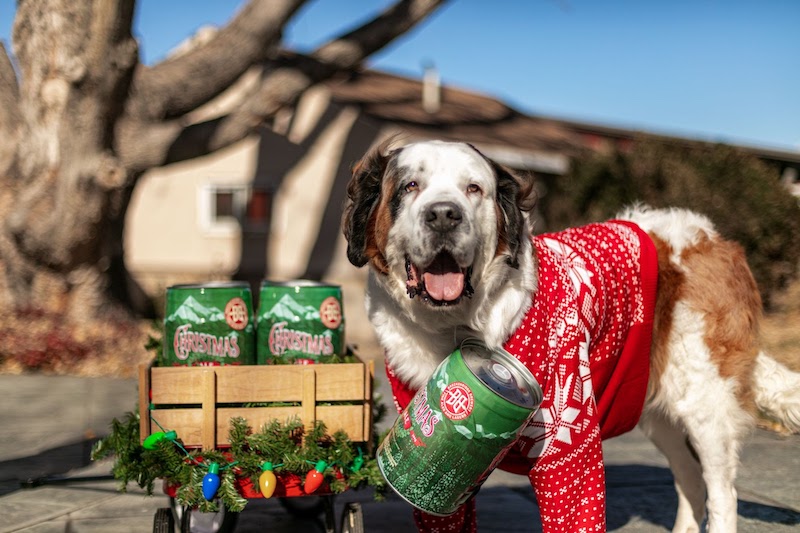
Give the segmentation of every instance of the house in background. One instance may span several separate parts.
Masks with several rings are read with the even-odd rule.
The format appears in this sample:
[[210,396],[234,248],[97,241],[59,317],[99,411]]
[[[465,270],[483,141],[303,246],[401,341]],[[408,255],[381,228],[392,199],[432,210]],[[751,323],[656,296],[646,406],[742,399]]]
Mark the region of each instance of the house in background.
[[[436,73],[429,70],[421,80],[370,70],[334,80],[308,91],[295,110],[282,113],[258,133],[216,154],[148,172],[135,190],[126,226],[125,246],[128,270],[149,294],[159,298],[171,284],[236,278],[249,281],[255,294],[261,280],[315,279],[343,285],[348,342],[372,347],[374,342],[362,305],[367,268],[357,269],[347,261],[340,224],[351,167],[370,147],[397,133],[402,141],[436,138],[471,142],[489,157],[515,170],[555,176],[567,173],[572,158],[588,149],[601,151],[628,147],[640,133],[635,131],[526,115],[489,96],[440,85]],[[800,153],[742,147],[754,155],[781,167],[785,184],[800,193]],[[237,97],[258,75],[254,74],[202,110],[197,119],[210,117],[236,105]],[[693,142],[672,137],[669,142]]]

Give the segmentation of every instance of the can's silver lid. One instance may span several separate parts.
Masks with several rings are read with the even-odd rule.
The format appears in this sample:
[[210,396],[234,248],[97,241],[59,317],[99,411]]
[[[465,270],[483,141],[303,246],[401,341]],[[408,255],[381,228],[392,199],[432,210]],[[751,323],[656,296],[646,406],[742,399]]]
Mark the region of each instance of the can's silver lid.
[[248,282],[242,281],[210,281],[212,282],[196,283],[178,284],[167,287],[167,291],[189,289],[193,290],[200,289],[243,289],[250,290],[250,286]]
[[501,364],[496,362],[492,362],[490,366],[490,370],[493,376],[499,381],[505,383],[511,383],[513,380],[513,376],[507,368]]
[[490,349],[481,340],[469,338],[463,342],[460,349],[462,358],[469,369],[491,390],[506,400],[516,405],[534,410],[540,405],[543,397],[541,389],[537,381],[527,368],[509,353],[501,349]]
[[326,288],[341,289],[340,285],[318,281],[303,279],[298,279],[296,280],[282,281],[262,280],[260,287],[263,288],[273,287],[292,288]]

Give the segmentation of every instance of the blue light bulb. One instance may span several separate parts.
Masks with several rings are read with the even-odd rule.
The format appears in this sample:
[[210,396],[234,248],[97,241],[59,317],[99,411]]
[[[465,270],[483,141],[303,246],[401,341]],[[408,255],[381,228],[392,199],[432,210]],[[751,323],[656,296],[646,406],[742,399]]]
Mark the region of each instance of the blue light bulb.
[[208,473],[204,476],[202,484],[202,490],[204,498],[209,501],[213,500],[216,493],[220,486],[221,481],[219,475],[219,465],[216,463],[210,463],[208,467]]

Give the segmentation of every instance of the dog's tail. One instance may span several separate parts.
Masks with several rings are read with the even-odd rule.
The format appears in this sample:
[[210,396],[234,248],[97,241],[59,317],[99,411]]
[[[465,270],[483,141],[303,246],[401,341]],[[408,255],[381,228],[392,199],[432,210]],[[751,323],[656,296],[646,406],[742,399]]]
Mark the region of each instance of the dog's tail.
[[793,432],[800,432],[800,373],[794,372],[762,351],[757,357],[754,375],[754,382],[755,402],[764,415],[781,423],[784,427]]

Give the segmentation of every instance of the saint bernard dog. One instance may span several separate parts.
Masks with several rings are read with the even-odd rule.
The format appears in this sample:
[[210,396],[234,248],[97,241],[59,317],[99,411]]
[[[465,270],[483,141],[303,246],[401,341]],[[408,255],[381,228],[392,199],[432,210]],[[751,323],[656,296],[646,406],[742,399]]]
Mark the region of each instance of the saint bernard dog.
[[[343,226],[349,259],[356,267],[370,265],[365,307],[385,353],[387,370],[398,409],[404,408],[437,367],[466,337],[477,337],[493,348],[503,348],[524,363],[544,391],[544,401],[499,467],[528,476],[537,496],[544,531],[605,531],[605,488],[601,440],[639,426],[667,458],[674,476],[679,503],[673,532],[699,532],[706,519],[709,532],[734,532],[737,524],[737,497],[734,485],[740,446],[760,409],[793,430],[800,430],[800,377],[769,357],[757,346],[761,300],[741,247],[722,238],[707,218],[687,210],[632,207],[610,221],[543,235],[533,235],[528,213],[534,207],[533,179],[509,171],[466,143],[426,141],[393,148],[391,140],[373,149],[353,168]],[[420,531],[474,531],[476,527],[474,497],[450,517],[435,517],[414,509],[415,521]]]

